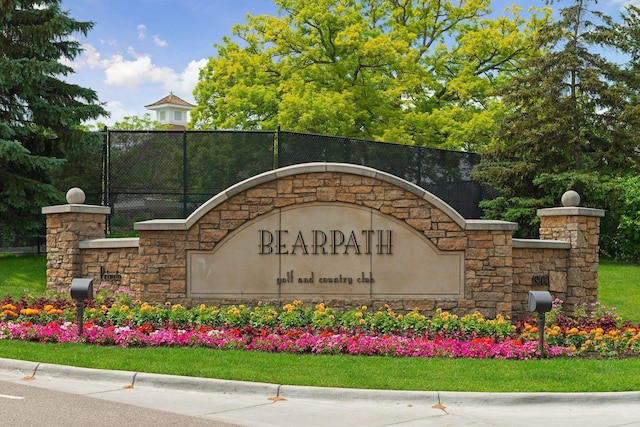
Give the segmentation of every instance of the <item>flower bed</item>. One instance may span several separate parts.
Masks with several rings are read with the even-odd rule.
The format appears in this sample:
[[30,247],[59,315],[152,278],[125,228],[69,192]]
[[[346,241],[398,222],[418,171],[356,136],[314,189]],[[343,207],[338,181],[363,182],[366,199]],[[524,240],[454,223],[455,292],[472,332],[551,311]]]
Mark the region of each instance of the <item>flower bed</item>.
[[[503,316],[487,319],[477,312],[462,317],[437,309],[430,317],[416,310],[400,315],[387,305],[374,310],[365,306],[341,313],[323,304],[307,307],[298,300],[280,307],[259,304],[255,307],[240,305],[226,307],[198,306],[190,309],[177,304],[154,305],[132,300],[125,293],[117,298],[102,295],[91,301],[86,301],[82,336],[78,331],[75,303],[65,297],[13,300],[6,296],[0,303],[0,339],[15,339],[51,343],[73,342],[99,345],[138,346],[200,346],[218,349],[240,349],[258,351],[317,354],[377,355],[409,357],[449,357],[527,359],[539,357],[539,329],[534,320],[528,319],[513,324]],[[640,335],[638,326],[624,323],[611,312],[602,312],[602,307],[593,308],[571,318],[560,316],[560,302],[556,302],[545,329],[545,353],[546,357],[593,355],[612,357],[640,355]]]

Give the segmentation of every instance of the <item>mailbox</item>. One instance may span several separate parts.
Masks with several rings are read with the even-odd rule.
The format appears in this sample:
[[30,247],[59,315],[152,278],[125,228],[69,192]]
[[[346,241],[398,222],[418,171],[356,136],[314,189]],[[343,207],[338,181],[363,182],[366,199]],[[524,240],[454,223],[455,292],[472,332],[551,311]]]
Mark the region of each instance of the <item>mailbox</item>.
[[76,300],[81,301],[85,299],[93,299],[93,279],[89,278],[73,278],[70,289],[71,297]]
[[528,311],[533,312],[544,313],[550,311],[552,308],[552,299],[551,294],[547,291],[529,291],[528,302]]

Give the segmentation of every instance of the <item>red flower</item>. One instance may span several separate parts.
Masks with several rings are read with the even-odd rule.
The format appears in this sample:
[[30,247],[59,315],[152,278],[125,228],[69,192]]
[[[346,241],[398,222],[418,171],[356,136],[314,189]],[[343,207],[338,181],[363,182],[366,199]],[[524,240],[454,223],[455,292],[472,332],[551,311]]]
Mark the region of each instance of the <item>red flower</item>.
[[494,342],[493,341],[491,338],[483,337],[485,338],[478,338],[472,339],[472,341],[471,342],[475,344],[483,344],[490,345]]

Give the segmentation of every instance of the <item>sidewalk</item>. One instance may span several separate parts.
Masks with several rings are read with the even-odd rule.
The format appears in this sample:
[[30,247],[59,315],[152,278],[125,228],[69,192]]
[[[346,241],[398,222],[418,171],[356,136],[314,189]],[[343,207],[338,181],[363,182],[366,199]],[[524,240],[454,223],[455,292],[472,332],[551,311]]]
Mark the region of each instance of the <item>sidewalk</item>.
[[2,394],[2,381],[59,391],[115,402],[244,426],[390,426],[520,426],[543,425],[547,427],[571,425],[594,426],[640,426],[640,392],[608,393],[497,393],[419,392],[321,388],[219,380],[130,372],[89,369],[0,358],[0,394]]

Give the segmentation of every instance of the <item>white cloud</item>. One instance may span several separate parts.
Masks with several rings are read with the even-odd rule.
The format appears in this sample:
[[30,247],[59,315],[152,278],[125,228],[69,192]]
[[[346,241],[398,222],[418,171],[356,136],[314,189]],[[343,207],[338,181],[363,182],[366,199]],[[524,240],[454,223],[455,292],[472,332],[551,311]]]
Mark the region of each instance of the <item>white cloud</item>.
[[118,53],[105,56],[93,45],[83,44],[84,52],[72,62],[65,62],[76,71],[76,80],[85,86],[98,90],[101,98],[107,101],[106,109],[112,113],[109,123],[121,121],[124,116],[144,114],[144,110],[140,110],[143,106],[172,91],[189,102],[193,102],[192,93],[198,81],[200,69],[207,64],[208,59],[191,60],[185,67],[160,66],[154,62],[154,57],[149,53],[140,53],[130,46],[125,53]]
[[154,35],[153,39],[156,45],[160,47],[164,47],[168,46],[168,42],[165,40],[159,39],[161,38],[157,35]]
[[94,69],[99,68],[105,68],[109,66],[110,60],[101,58],[101,54],[93,45],[87,44],[83,44],[82,47],[84,51],[80,56],[76,57],[74,61],[72,62],[65,58],[61,59],[62,63],[71,67],[77,71],[84,68]]
[[138,32],[138,38],[141,39],[145,39],[146,37],[146,26],[143,24],[139,24],[136,28]]
[[151,56],[143,54],[142,55],[134,54],[134,60],[126,60],[120,55],[115,55],[109,65],[105,70],[105,81],[108,85],[133,87],[141,84],[152,83],[166,83],[164,82],[175,80],[177,76],[174,70],[168,67],[159,67],[153,64]]
[[200,69],[206,65],[209,59],[204,58],[197,61],[190,61],[186,68],[181,72],[179,79],[181,83],[180,86],[180,93],[187,94],[191,94],[193,91],[198,81]]
[[117,41],[115,40],[107,40],[100,38],[98,40],[100,44],[101,44],[114,47],[117,46]]
[[131,109],[125,107],[122,102],[115,100],[111,100],[106,102],[105,109],[110,112],[110,116],[106,124],[112,124],[116,122],[123,121],[124,117],[138,115],[139,111]]

